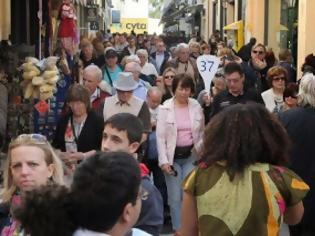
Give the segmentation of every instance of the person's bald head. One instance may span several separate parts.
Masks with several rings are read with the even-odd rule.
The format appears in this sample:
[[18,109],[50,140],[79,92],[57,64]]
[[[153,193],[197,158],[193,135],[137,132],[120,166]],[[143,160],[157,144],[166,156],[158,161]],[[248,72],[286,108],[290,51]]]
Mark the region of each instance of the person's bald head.
[[161,90],[157,87],[154,86],[149,89],[147,93],[147,102],[148,106],[152,109],[156,109],[161,103],[162,99],[162,94]]

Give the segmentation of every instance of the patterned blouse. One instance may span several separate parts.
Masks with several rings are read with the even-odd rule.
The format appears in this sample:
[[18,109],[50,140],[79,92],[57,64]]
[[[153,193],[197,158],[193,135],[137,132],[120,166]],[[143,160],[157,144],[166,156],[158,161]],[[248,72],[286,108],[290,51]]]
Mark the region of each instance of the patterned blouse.
[[290,170],[284,167],[275,166],[267,164],[257,163],[246,168],[243,175],[236,175],[232,183],[230,180],[223,162],[218,162],[210,166],[205,165],[203,163],[187,176],[183,184],[184,191],[190,193],[195,197],[197,205],[199,236],[204,236],[212,235],[221,236],[228,236],[232,235],[243,236],[253,235],[266,236],[278,235],[283,219],[285,209],[298,203],[304,198],[309,189],[308,185],[302,181],[300,177]]

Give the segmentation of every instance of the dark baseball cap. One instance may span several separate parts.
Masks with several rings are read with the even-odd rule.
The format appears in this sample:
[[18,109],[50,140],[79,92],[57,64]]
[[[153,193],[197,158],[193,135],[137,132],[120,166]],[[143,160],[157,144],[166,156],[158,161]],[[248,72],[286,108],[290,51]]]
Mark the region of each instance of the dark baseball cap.
[[105,58],[109,58],[118,57],[118,54],[114,48],[110,47],[106,49],[105,50]]

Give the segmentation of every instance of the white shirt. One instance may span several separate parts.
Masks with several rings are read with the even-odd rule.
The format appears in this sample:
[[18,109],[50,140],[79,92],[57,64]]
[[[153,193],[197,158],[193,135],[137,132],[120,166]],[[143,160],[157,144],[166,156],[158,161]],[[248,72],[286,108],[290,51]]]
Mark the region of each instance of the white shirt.
[[92,231],[85,229],[78,229],[74,232],[73,236],[111,236],[109,235],[104,233],[100,233],[98,232]]
[[145,75],[153,75],[158,76],[157,70],[156,69],[153,64],[146,62],[142,68],[141,73]]
[[156,60],[157,70],[159,70],[160,71],[162,63],[163,63],[164,59],[164,53],[165,52],[161,53],[156,52]]
[[277,106],[280,107],[283,105],[283,97],[276,96],[272,88],[271,88],[261,93],[261,95],[263,100],[265,104],[265,107],[271,112],[273,112]]
[[149,107],[149,109],[151,117],[151,124],[155,124],[157,123],[157,119],[159,107],[158,107],[154,109],[153,109]]
[[97,87],[94,92],[90,97],[90,101],[91,103],[98,98],[99,94],[99,90]]
[[133,228],[132,231],[132,236],[153,236],[150,234],[146,233],[146,232],[136,228]]
[[[101,233],[84,229],[79,229],[74,232],[73,236],[110,236],[110,235],[103,233]],[[152,235],[145,232],[141,230],[134,228],[132,230],[132,236],[152,236]]]

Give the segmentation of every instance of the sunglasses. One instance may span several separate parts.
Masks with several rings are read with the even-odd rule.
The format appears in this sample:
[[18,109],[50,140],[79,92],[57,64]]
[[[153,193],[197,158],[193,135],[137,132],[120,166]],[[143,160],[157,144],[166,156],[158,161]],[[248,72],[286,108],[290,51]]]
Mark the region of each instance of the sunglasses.
[[256,54],[262,55],[264,52],[265,51],[260,51],[254,50],[252,51],[255,55]]
[[23,140],[30,140],[35,141],[39,143],[46,143],[48,142],[46,137],[43,135],[35,133],[31,134],[22,134],[17,137],[16,140],[22,141]]
[[276,81],[281,81],[279,80],[284,81],[286,80],[286,78],[282,76],[280,77],[275,77],[271,80]]
[[173,79],[175,77],[173,76],[164,76],[165,79]]

